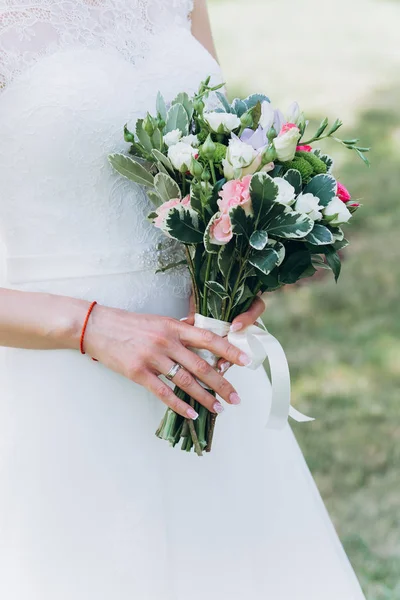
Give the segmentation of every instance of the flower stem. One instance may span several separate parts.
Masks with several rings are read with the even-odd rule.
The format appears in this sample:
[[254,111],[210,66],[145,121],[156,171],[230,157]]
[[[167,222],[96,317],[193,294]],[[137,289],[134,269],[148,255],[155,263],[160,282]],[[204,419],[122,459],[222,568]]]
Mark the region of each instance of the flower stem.
[[182,194],[184,198],[186,195],[186,177],[185,173],[182,173]]
[[[206,269],[205,278],[205,282],[206,284],[209,280],[212,263],[212,255],[210,252],[208,255]],[[205,285],[204,289],[202,311],[203,316],[207,316],[208,314],[207,307],[207,303],[208,289]]]
[[213,161],[211,160],[210,159],[209,164],[211,173],[214,186],[217,182],[215,170]]

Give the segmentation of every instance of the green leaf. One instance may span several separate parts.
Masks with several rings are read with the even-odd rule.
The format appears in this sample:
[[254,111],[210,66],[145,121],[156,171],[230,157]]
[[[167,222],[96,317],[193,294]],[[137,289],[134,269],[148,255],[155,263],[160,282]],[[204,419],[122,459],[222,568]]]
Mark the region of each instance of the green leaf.
[[269,239],[268,246],[269,247],[271,247],[278,253],[279,259],[277,266],[281,265],[285,257],[286,251],[285,247],[282,243],[272,239]]
[[228,293],[220,283],[213,281],[209,281],[205,283],[206,287],[222,299],[228,298]]
[[294,187],[296,195],[299,195],[302,191],[302,178],[301,174],[298,170],[294,169],[289,169],[285,174],[283,178],[291,185]]
[[334,240],[335,242],[343,240],[344,236],[343,230],[339,227],[332,226],[328,225],[328,229],[330,230],[333,235]]
[[252,233],[253,227],[253,221],[251,217],[247,216],[245,212],[241,206],[237,206],[229,211],[229,215],[231,220],[233,232],[237,235],[244,235],[248,240]]
[[325,245],[333,243],[333,236],[331,232],[328,228],[323,225],[319,224],[314,224],[312,231],[304,238],[312,244],[317,245]]
[[265,101],[270,102],[270,99],[266,96],[262,94],[252,94],[243,100],[247,107],[247,109],[249,109],[255,106],[258,102],[262,103]]
[[147,152],[151,153],[153,146],[151,139],[147,132],[144,130],[143,123],[143,119],[139,119],[136,123],[136,135],[140,142]]
[[151,137],[151,139],[152,147],[158,149],[158,150],[162,150],[164,142],[163,140],[163,136],[159,128],[156,128],[153,133]]
[[154,186],[157,192],[164,202],[177,198],[181,199],[181,192],[179,187],[177,183],[170,176],[163,173],[158,173],[154,179]]
[[333,273],[334,275],[336,283],[337,282],[340,275],[341,269],[341,261],[339,256],[336,250],[332,247],[331,247],[325,252],[327,262]]
[[209,312],[211,313],[212,317],[216,319],[220,319],[221,318],[222,308],[222,300],[218,295],[213,293],[209,293],[207,299],[207,303]]
[[255,254],[249,259],[249,263],[257,269],[266,275],[268,275],[276,266],[279,261],[279,255],[274,249],[270,248],[265,248],[264,250],[260,251]]
[[232,308],[233,308],[238,305],[241,301],[242,297],[244,293],[245,288],[244,284],[245,283],[241,284],[237,290],[233,299]]
[[327,136],[331,135],[337,131],[341,126],[342,128],[343,123],[340,119],[336,119],[335,121],[328,131]]
[[167,111],[165,101],[161,93],[159,92],[157,93],[156,102],[156,108],[157,112],[161,117],[163,121],[166,121],[167,115]]
[[328,174],[319,174],[314,177],[311,181],[305,188],[303,192],[305,194],[310,193],[319,198],[320,202],[319,202],[322,206],[326,207],[335,196],[337,189],[337,184],[336,180],[332,175]]
[[231,105],[229,103],[226,97],[220,92],[215,92],[215,94],[218,98],[223,107],[227,113],[231,113],[232,111]]
[[316,138],[318,138],[324,132],[328,125],[328,118],[325,118],[321,123],[317,131],[314,136]]
[[152,149],[152,154],[156,161],[164,166],[166,170],[171,172],[174,173],[174,169],[168,157],[163,154],[163,153],[156,149]]
[[337,251],[339,251],[345,248],[349,245],[349,241],[347,239],[343,238],[343,240],[337,241],[331,246]]
[[265,217],[274,205],[279,193],[279,189],[270,176],[264,172],[254,174],[250,183],[250,193],[254,214],[255,226],[257,226],[259,222],[263,222]]
[[295,211],[285,212],[285,207],[282,206],[284,213],[276,207],[270,213],[268,217],[268,222],[265,228],[267,229],[269,236],[296,239],[300,239],[306,237],[314,227],[314,221],[306,215]]
[[171,104],[173,105],[177,104],[181,104],[185,110],[188,118],[189,123],[193,117],[194,107],[193,103],[186,92],[183,92],[178,94],[176,98],[173,100]]
[[220,249],[220,245],[212,244],[210,240],[210,231],[211,227],[216,219],[220,217],[220,213],[215,213],[208,223],[204,233],[204,244],[205,248],[208,253],[217,254],[219,253]]
[[356,149],[356,151],[358,155],[366,165],[367,166],[369,167],[370,166],[370,162],[368,158],[358,149]]
[[233,256],[235,241],[231,240],[227,245],[221,246],[218,256],[218,267],[224,277],[227,277],[229,273],[232,264]]
[[165,133],[168,133],[176,129],[180,130],[183,136],[186,136],[188,133],[189,120],[185,109],[182,104],[174,104],[168,111],[167,116]]
[[166,229],[170,236],[185,244],[197,244],[203,242],[203,233],[202,224],[199,222],[197,213],[195,211],[186,209],[180,205],[179,207],[175,207],[169,211],[166,221]]
[[247,108],[246,104],[240,99],[239,98],[235,98],[232,104],[232,108],[238,117],[240,117],[246,112]]
[[330,267],[328,266],[320,255],[312,255],[311,258],[311,262],[314,268],[318,269],[319,268],[321,269],[330,270]]
[[312,265],[310,252],[307,250],[300,250],[289,255],[285,260],[280,268],[279,275],[279,282],[286,284],[292,284],[299,280],[304,272]]
[[195,210],[201,215],[202,213],[202,206],[200,194],[200,189],[196,186],[192,185],[190,191],[190,201],[191,207]]
[[147,191],[147,196],[148,196],[152,203],[156,208],[160,207],[163,203],[163,199],[159,196],[157,192],[150,190]]
[[253,108],[251,110],[251,115],[253,119],[253,127],[255,130],[258,126],[258,125],[261,118],[262,112],[261,102],[257,102]]
[[268,234],[266,231],[260,230],[259,231],[255,231],[251,234],[250,239],[250,244],[254,249],[258,250],[262,250],[266,245],[268,241]]
[[116,171],[128,179],[142,185],[150,187],[154,187],[154,178],[141,164],[129,157],[122,154],[111,154],[108,158],[110,163]]

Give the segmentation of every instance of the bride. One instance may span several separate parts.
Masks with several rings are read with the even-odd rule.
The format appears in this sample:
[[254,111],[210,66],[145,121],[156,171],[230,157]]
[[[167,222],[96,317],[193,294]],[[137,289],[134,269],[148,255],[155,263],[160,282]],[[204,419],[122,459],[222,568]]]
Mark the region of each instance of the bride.
[[[131,123],[151,109],[158,89],[169,101],[182,89],[191,94],[209,73],[217,83],[222,78],[215,56],[204,0],[116,0],[0,0],[0,230],[5,249],[4,274],[0,292],[0,597],[9,600],[363,600],[363,595],[290,429],[277,432],[264,429],[270,397],[270,384],[262,368],[254,373],[240,367],[248,359],[226,341],[179,320],[188,314],[190,286],[182,273],[154,274],[161,251],[159,233],[144,220],[150,205],[142,189],[114,174],[106,155],[127,149],[120,135],[127,116]],[[177,362],[184,366],[173,379],[213,412],[224,412],[218,419],[213,452],[202,458],[169,447],[153,435],[167,405],[192,418],[196,418],[160,378]],[[207,348],[222,357],[218,373],[206,365],[188,347]],[[235,320],[244,327],[255,320],[265,308],[260,298],[248,312]],[[90,304],[96,300],[84,337],[84,356],[79,351],[81,329]],[[195,381],[197,377],[219,393],[219,403]],[[236,364],[224,379],[223,372],[229,363]]]

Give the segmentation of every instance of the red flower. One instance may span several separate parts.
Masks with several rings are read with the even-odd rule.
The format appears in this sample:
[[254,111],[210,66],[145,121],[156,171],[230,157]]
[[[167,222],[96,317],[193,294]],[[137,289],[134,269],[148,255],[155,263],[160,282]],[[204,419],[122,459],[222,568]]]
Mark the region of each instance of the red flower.
[[351,196],[349,192],[345,186],[339,182],[337,184],[337,197],[345,203],[347,203],[350,199],[351,201]]
[[306,152],[310,152],[312,151],[312,147],[309,145],[299,145],[298,147],[297,145],[296,151],[298,152],[302,151]]

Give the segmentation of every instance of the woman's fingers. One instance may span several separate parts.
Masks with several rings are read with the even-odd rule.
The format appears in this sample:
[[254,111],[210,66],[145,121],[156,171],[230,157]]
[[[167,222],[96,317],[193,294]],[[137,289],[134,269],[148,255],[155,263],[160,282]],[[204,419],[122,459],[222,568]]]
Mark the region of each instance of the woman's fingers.
[[180,340],[186,345],[197,348],[210,350],[215,356],[223,357],[226,360],[240,366],[245,366],[251,362],[250,358],[244,353],[236,347],[228,342],[228,340],[217,335],[209,331],[195,327],[189,326],[183,323],[180,325],[179,334]]
[[[217,401],[215,397],[202,387],[191,373],[182,366],[181,367],[172,380],[173,383],[207,408],[210,412],[221,413],[224,409],[221,403]],[[161,358],[153,363],[157,371],[162,374],[166,374],[176,363],[172,360],[166,357]]]
[[186,418],[195,419],[198,417],[198,413],[187,403],[176,396],[171,388],[155,375],[149,371],[142,380],[142,384],[165,404],[175,412]]
[[256,320],[264,313],[266,306],[262,298],[260,297],[256,297],[248,311],[236,317],[232,322],[230,330],[233,332],[239,331],[255,323]]
[[240,403],[240,399],[234,387],[220,374],[204,360],[192,351],[184,349],[185,350],[179,351],[179,355],[172,357],[175,359],[197,378],[205,384],[227,402],[235,405]]
[[195,309],[195,304],[194,295],[192,294],[189,301],[189,311],[188,316],[184,319],[183,319],[186,323],[190,325],[194,325],[195,315],[196,310]]
[[222,375],[224,375],[232,365],[232,363],[231,363],[222,358],[218,360],[217,367],[217,371]]

